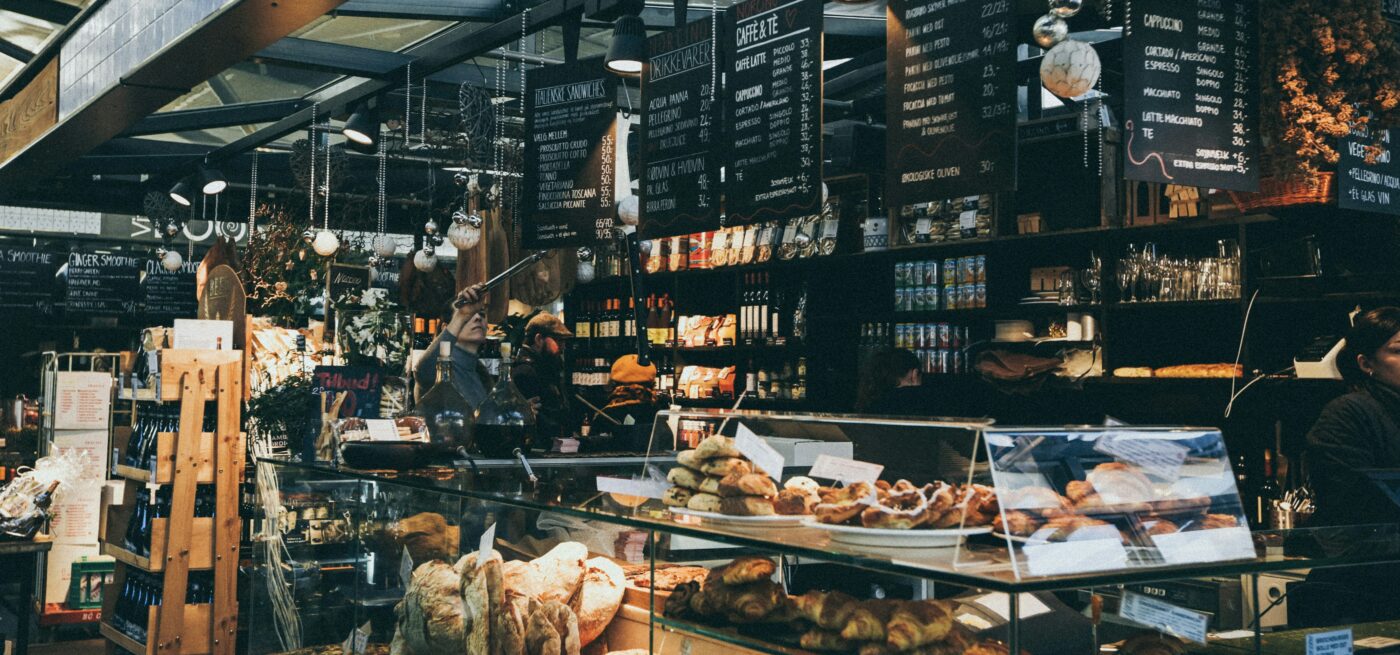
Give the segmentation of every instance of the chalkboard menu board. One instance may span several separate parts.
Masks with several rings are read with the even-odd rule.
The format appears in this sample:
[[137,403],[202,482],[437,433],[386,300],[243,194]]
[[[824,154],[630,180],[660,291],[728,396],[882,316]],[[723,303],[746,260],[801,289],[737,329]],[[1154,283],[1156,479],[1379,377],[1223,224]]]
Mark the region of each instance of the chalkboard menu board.
[[531,250],[586,245],[608,236],[615,212],[614,179],[616,104],[616,77],[605,69],[600,58],[574,63],[540,67],[526,72],[527,89],[525,115],[526,144],[523,189],[523,245]]
[[1400,20],[1400,0],[1382,0],[1382,11],[1385,17],[1393,21]]
[[145,291],[145,313],[150,316],[192,318],[197,315],[197,272],[200,262],[196,261],[185,261],[178,270],[173,272],[165,269],[159,261],[153,259],[146,262],[146,276],[143,284]]
[[1126,6],[1124,37],[1125,103],[1124,135],[1125,177],[1135,180],[1190,186],[1252,191],[1258,188],[1258,52],[1257,0],[1136,0]]
[[[1393,133],[1390,129],[1379,132],[1378,138],[1363,129],[1342,140],[1339,148],[1338,177],[1339,182],[1338,205],[1343,208],[1390,214],[1400,214],[1400,162],[1395,161],[1394,152],[1391,146]],[[1378,144],[1382,149],[1375,157],[1373,163],[1366,163],[1367,148]]]
[[330,264],[327,280],[328,297],[333,302],[337,302],[347,295],[358,297],[371,286],[374,273],[371,267],[345,264]]
[[380,288],[388,291],[388,297],[396,301],[399,297],[399,283],[404,262],[402,258],[391,257],[374,270],[372,288]]
[[737,225],[817,213],[821,200],[822,41],[823,15],[820,0],[748,0],[726,9],[726,33],[720,38],[725,76],[726,174],[724,189],[728,225]]
[[704,19],[651,37],[648,41],[648,60],[642,76],[642,99],[643,165],[640,187],[642,237],[649,239],[688,234],[717,229],[719,225],[718,179],[719,159],[714,146],[718,143],[719,103],[713,46],[715,40],[710,19]]
[[888,121],[886,137],[887,205],[894,211],[907,204],[1014,189],[1016,179],[1016,65],[1015,3],[1010,0],[986,0],[982,2],[890,0],[887,6],[886,100]]
[[136,314],[141,292],[139,276],[142,264],[138,257],[126,255],[75,252],[69,255],[66,276],[65,313],[71,315],[102,316],[131,316]]
[[51,313],[55,287],[55,276],[63,260],[59,254],[35,249],[6,247],[0,249],[0,311],[11,312],[17,311]]

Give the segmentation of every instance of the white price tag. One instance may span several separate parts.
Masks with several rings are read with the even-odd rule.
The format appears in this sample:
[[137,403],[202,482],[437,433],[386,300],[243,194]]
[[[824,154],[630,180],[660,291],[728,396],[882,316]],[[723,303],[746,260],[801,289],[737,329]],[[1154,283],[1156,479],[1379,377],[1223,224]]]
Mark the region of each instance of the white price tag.
[[1306,635],[1306,655],[1351,655],[1353,651],[1353,632],[1351,628],[1313,633]]
[[820,238],[825,240],[837,238],[839,230],[839,222],[834,219],[822,220],[820,234]]
[[[1161,600],[1132,592],[1124,592],[1119,612],[1120,617],[1128,620],[1189,641],[1204,645],[1207,640],[1208,615],[1183,608]],[[1348,631],[1348,654],[1350,651],[1350,640]],[[1310,647],[1308,655],[1313,655]]]
[[798,228],[796,219],[792,219],[784,228],[782,243],[786,244],[795,243]]
[[495,536],[496,532],[496,524],[492,523],[482,534],[479,542],[476,561],[478,566],[489,558],[494,549]]
[[960,229],[965,230],[975,229],[976,225],[976,216],[977,212],[974,210],[960,212],[959,219],[959,225]]
[[402,550],[399,575],[405,589],[409,587],[414,569],[412,558],[406,546]]
[[1106,525],[1115,532],[1112,538],[1092,539],[1059,543],[1026,544],[1023,549],[1031,575],[1042,576],[1070,574],[1123,568],[1127,568],[1127,553],[1115,529]]
[[1149,476],[1167,482],[1175,482],[1180,476],[1180,471],[1189,451],[1186,447],[1171,441],[1155,438],[1140,439],[1128,436],[1109,436],[1097,440],[1094,446],[1095,450],[1135,465],[1142,469]]
[[1217,562],[1253,558],[1256,553],[1248,527],[1230,527],[1156,535],[1151,538],[1167,564],[1174,565],[1209,562]]
[[401,439],[395,421],[391,419],[366,419],[365,422],[370,441],[398,441]]
[[671,485],[664,480],[657,481],[653,479],[639,480],[606,476],[597,476],[596,481],[597,490],[601,492],[637,497],[658,499],[662,498]]
[[930,233],[932,229],[932,219],[928,218],[920,218],[916,220],[915,233],[921,235]]
[[867,482],[874,484],[878,479],[885,466],[876,464],[824,454],[819,454],[815,460],[809,472],[810,477],[835,480],[848,484],[855,482]]
[[342,643],[342,652],[346,655],[362,655],[366,652],[369,637],[372,629],[370,621],[353,630]]
[[736,430],[735,445],[742,455],[777,481],[781,482],[784,460],[783,456],[743,424],[739,424]]

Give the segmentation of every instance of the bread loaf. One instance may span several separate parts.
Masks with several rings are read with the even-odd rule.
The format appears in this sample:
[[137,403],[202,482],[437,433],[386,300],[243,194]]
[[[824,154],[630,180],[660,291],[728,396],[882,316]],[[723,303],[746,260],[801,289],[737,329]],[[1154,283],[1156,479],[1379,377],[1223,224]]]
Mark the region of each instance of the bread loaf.
[[[466,627],[474,616],[468,612],[459,590],[460,576],[453,566],[438,560],[430,560],[415,568],[403,598],[396,607],[397,627],[407,650],[414,655],[452,655],[461,653]],[[483,586],[482,607],[486,605]],[[480,651],[479,655],[490,655],[485,651]]]
[[625,575],[620,566],[605,558],[598,557],[587,561],[587,569],[579,590],[570,606],[577,617],[580,645],[586,647],[602,634],[621,606],[625,587]]
[[525,637],[525,647],[528,655],[579,655],[581,648],[577,618],[568,606],[556,601],[548,601],[534,611],[528,620]]
[[506,588],[511,589],[541,602],[555,601],[567,604],[576,592],[585,573],[586,547],[576,542],[563,542],[544,555],[528,563],[511,562],[506,565],[504,571]]

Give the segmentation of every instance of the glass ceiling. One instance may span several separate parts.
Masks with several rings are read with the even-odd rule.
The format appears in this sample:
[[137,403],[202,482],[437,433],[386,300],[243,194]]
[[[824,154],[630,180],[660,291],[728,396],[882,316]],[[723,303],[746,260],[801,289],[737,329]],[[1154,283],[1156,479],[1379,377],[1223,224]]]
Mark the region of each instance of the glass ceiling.
[[[54,37],[59,33],[63,25],[6,10],[0,10],[0,39],[32,53],[37,53]],[[5,56],[0,56],[0,87],[4,86],[23,67],[24,62]],[[90,4],[93,0],[57,0],[62,3],[74,7],[83,8]]]

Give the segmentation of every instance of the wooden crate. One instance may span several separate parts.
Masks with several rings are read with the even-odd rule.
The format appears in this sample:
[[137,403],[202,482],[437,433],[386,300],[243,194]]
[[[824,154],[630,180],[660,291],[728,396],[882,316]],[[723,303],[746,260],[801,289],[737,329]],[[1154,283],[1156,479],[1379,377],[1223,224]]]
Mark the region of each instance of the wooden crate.
[[[103,553],[121,561],[151,572],[161,572],[167,559],[166,547],[171,520],[167,518],[157,518],[152,520],[150,532],[151,547],[149,556],[143,556],[125,548],[123,542],[126,532],[135,510],[135,497],[138,490],[132,485],[127,485],[123,504],[108,506],[107,511],[106,534],[102,535]],[[213,563],[213,541],[214,517],[193,517],[189,532],[189,570],[209,570]]]
[[[111,584],[104,588],[102,618],[99,629],[102,635],[115,644],[136,655],[154,655],[161,653],[177,652],[183,655],[204,655],[212,652],[210,643],[212,606],[208,604],[190,604],[182,603],[178,605],[181,612],[181,635],[178,647],[153,643],[149,636],[146,642],[140,642],[116,628],[106,617],[112,616],[126,577],[126,564],[118,564]],[[160,615],[176,605],[149,606],[146,627],[148,636],[157,634]]]
[[[157,450],[155,476],[149,468],[134,467],[119,463],[114,466],[116,474],[125,479],[140,482],[154,482],[160,484],[171,484],[173,479],[176,433],[162,432],[157,435]],[[196,482],[206,484],[215,482],[215,435],[211,432],[202,432],[199,437],[197,460],[198,464]],[[131,429],[123,427],[115,431],[113,444],[119,458],[126,451],[126,447],[132,436]]]

